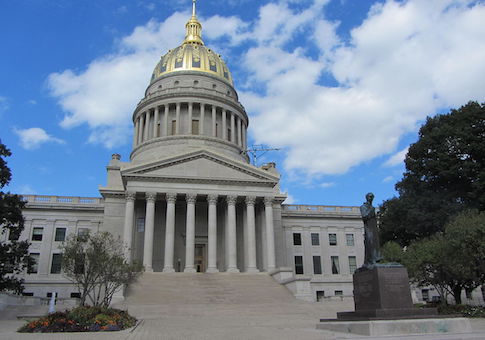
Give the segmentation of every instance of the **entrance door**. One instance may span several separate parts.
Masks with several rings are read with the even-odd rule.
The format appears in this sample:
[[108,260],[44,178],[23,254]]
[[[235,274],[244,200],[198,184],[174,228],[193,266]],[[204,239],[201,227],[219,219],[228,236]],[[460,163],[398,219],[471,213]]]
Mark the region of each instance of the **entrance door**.
[[205,272],[206,268],[206,260],[205,256],[206,252],[206,245],[204,244],[195,244],[195,254],[194,258],[195,266],[197,272]]

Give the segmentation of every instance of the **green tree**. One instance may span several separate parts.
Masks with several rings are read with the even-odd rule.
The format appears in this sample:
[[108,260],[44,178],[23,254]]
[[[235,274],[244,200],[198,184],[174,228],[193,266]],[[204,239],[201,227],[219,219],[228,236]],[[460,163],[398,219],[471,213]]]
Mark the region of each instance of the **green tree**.
[[444,231],[444,227],[450,217],[463,210],[472,209],[485,210],[485,104],[471,102],[457,110],[453,110],[449,113],[427,118],[426,123],[420,128],[418,141],[411,146],[405,159],[406,170],[402,180],[395,185],[399,196],[386,201],[381,205],[381,240],[386,241],[395,241],[403,246],[409,245],[412,241],[430,236],[437,232]]
[[[0,223],[2,235],[8,235],[8,240],[0,243],[0,291],[11,291],[20,294],[24,289],[23,284],[24,280],[17,275],[24,273],[26,268],[30,265],[32,260],[29,254],[28,250],[30,243],[27,241],[19,241],[20,235],[24,228],[24,219],[22,213],[22,208],[26,205],[20,196],[0,191]],[[11,172],[4,158],[11,156],[11,152],[5,145],[0,142],[0,190],[11,181]]]
[[383,262],[388,263],[402,263],[403,257],[404,255],[402,247],[396,242],[390,241],[384,244],[381,249],[383,257]]
[[64,276],[74,283],[77,287],[81,297],[80,305],[85,305],[89,302],[94,306],[101,306],[108,307],[115,292],[119,289],[134,282],[141,272],[142,266],[138,264],[131,264],[126,262],[123,253],[123,244],[120,239],[115,239],[112,234],[106,232],[89,234],[82,236],[71,235],[61,246],[62,254],[62,271]]

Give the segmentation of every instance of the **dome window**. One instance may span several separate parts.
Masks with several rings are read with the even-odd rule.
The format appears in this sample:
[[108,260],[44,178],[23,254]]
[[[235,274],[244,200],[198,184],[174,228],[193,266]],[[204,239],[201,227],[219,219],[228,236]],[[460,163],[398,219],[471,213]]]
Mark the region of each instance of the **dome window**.
[[192,60],[192,67],[200,68],[201,67],[201,63],[200,58],[195,58],[195,56]]
[[212,86],[213,89],[216,89],[217,87],[216,83],[215,85],[214,83]]
[[193,86],[198,86],[199,82],[198,80],[195,80],[193,84],[195,85]]
[[162,89],[162,85],[160,85],[159,84],[158,89]]
[[217,65],[215,63],[211,63],[210,66],[210,70],[214,72],[217,72]]
[[174,82],[174,85],[177,86],[179,85],[179,81],[178,80]]

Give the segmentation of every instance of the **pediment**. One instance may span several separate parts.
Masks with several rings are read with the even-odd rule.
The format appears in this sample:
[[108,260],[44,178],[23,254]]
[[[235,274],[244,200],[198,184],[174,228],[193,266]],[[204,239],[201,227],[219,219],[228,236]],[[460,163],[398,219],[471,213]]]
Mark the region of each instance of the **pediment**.
[[212,152],[204,151],[198,151],[150,163],[127,168],[122,171],[122,176],[126,179],[140,179],[152,181],[172,181],[195,182],[222,182],[234,184],[240,183],[246,185],[256,184],[260,185],[273,186],[277,184],[279,180],[277,176],[248,164],[234,160]]

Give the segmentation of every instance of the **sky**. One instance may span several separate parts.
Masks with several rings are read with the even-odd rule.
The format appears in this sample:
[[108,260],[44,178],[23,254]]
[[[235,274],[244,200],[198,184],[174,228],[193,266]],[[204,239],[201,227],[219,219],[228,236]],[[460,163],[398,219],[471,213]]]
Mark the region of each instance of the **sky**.
[[[367,192],[375,192],[376,204],[397,195],[393,185],[402,178],[407,147],[418,140],[418,130],[428,116],[445,113],[472,100],[485,102],[485,2],[462,0],[225,0],[198,0],[197,11],[205,44],[222,55],[232,73],[239,98],[249,116],[249,145],[263,145],[280,150],[259,154],[258,165],[274,160],[282,176],[281,189],[288,194],[287,204],[361,205]],[[149,83],[152,71],[160,57],[182,43],[191,10],[191,0],[48,0],[0,0],[0,139],[14,154],[7,160],[14,176],[7,190],[21,194],[99,197],[98,187],[106,184],[106,167],[113,153],[120,153],[124,162],[129,160],[133,131],[131,116]]]

